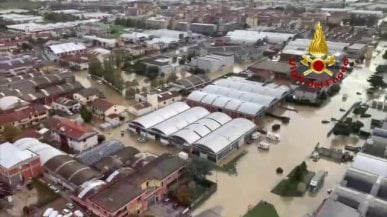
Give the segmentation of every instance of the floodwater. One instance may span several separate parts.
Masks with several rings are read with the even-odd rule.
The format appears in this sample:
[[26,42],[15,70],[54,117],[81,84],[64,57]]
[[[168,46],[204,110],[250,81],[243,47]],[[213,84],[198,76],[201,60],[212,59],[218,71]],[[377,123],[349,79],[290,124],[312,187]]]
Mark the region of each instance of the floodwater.
[[[281,217],[299,217],[309,212],[313,212],[327,195],[327,189],[336,187],[349,164],[341,164],[322,159],[317,162],[310,161],[308,157],[318,142],[324,145],[336,145],[355,144],[364,142],[356,137],[343,138],[331,136],[327,139],[327,132],[334,126],[330,124],[322,124],[321,120],[329,120],[333,117],[339,119],[344,112],[339,112],[339,108],[348,109],[354,102],[366,99],[367,79],[375,67],[374,62],[387,64],[381,57],[382,51],[377,57],[361,69],[355,69],[342,83],[340,93],[333,97],[325,106],[318,108],[303,106],[293,106],[298,112],[283,110],[276,111],[291,118],[290,124],[282,125],[279,133],[282,140],[277,144],[273,144],[269,151],[261,151],[256,148],[256,144],[252,144],[246,147],[248,153],[238,161],[237,170],[239,174],[231,176],[220,172],[215,172],[207,178],[218,183],[218,190],[194,212],[194,216],[203,212],[211,213],[220,212],[221,217],[238,217],[246,213],[249,205],[256,205],[261,199],[273,203]],[[306,159],[309,170],[315,171],[327,170],[328,174],[323,187],[318,194],[311,195],[307,192],[303,197],[289,198],[282,198],[269,192],[291,169]],[[161,145],[151,141],[142,144],[136,141],[137,136],[121,135],[121,131],[127,130],[127,124],[106,133],[107,139],[120,139],[124,144],[134,146],[140,150],[157,154],[178,152],[171,148],[166,148]],[[128,101],[107,86],[98,84],[93,80],[87,79],[87,72],[78,72],[75,78],[86,87],[95,87],[101,90],[109,101],[123,105],[129,105],[134,102]],[[210,75],[211,78],[218,77],[228,72],[239,72],[251,64],[235,65],[235,66]],[[267,129],[279,121],[269,118],[265,120]],[[277,167],[282,167],[284,171],[283,175],[277,175],[275,171]],[[348,99],[343,103],[342,94],[348,94]],[[361,95],[355,93],[360,91]]]
[[[272,203],[281,217],[299,217],[314,211],[327,195],[327,190],[336,186],[340,181],[349,165],[337,163],[324,159],[314,162],[307,158],[313,150],[317,143],[328,146],[335,145],[356,144],[364,141],[354,136],[346,138],[332,136],[327,138],[328,131],[332,128],[334,124],[322,124],[321,120],[328,120],[332,117],[339,119],[343,114],[339,108],[348,109],[355,101],[366,100],[367,79],[375,68],[375,63],[387,63],[381,57],[382,51],[376,58],[362,68],[357,68],[343,81],[340,92],[329,101],[325,106],[318,108],[303,106],[293,106],[298,112],[282,110],[283,115],[291,117],[290,124],[282,125],[279,132],[281,140],[278,144],[273,144],[269,151],[259,151],[254,143],[247,148],[248,152],[237,164],[238,175],[232,176],[219,172],[211,174],[208,178],[218,183],[218,191],[194,211],[194,215],[216,208],[222,207],[221,217],[239,217],[247,212],[249,205],[253,206],[262,200]],[[320,170],[327,170],[328,174],[323,187],[318,193],[313,195],[306,193],[303,197],[285,198],[270,193],[271,189],[290,171],[305,159],[309,169],[316,172]],[[278,120],[266,119],[266,126],[268,130]],[[285,171],[282,176],[275,173],[276,167],[282,167]],[[348,94],[348,99],[343,103],[342,94]],[[380,43],[380,47],[386,43]],[[355,93],[360,91],[361,95]]]

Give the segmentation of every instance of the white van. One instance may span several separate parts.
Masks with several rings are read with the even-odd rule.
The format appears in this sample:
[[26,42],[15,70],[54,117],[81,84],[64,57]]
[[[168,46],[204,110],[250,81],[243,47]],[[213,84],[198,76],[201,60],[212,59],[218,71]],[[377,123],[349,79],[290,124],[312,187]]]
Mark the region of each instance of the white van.
[[59,213],[58,211],[54,210],[54,211],[50,213],[49,217],[57,217]]
[[84,215],[80,210],[76,210],[75,212],[74,210],[74,216],[77,217],[84,217]]
[[279,135],[272,132],[267,132],[267,133],[266,137],[271,140],[274,141],[279,141],[280,140],[280,136]]
[[51,213],[52,212],[55,210],[52,208],[47,208],[43,214],[42,216],[44,217],[48,217]]
[[258,145],[258,147],[259,149],[268,150],[270,149],[270,144],[265,142],[260,142]]

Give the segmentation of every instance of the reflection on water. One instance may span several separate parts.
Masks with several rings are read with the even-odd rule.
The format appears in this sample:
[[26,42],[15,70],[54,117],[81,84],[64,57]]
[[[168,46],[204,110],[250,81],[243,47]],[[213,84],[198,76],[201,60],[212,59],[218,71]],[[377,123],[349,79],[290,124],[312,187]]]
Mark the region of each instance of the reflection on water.
[[[375,68],[375,63],[387,62],[379,56],[374,60],[370,62],[370,67],[355,70],[343,81],[340,93],[333,97],[328,104],[320,108],[315,108],[304,106],[294,106],[298,112],[286,111],[280,111],[285,115],[291,117],[290,123],[282,126],[279,132],[281,140],[278,144],[272,145],[268,152],[259,152],[254,144],[248,146],[248,152],[237,164],[238,176],[232,176],[222,173],[213,174],[207,178],[214,181],[218,180],[218,191],[194,212],[195,215],[218,206],[223,206],[222,217],[238,217],[246,213],[248,206],[257,204],[261,199],[273,203],[281,217],[299,217],[316,209],[323,199],[327,197],[327,190],[336,186],[340,181],[349,164],[341,164],[322,159],[317,162],[309,161],[308,157],[317,144],[340,146],[348,144],[357,144],[365,141],[353,136],[347,138],[331,136],[327,139],[327,132],[333,127],[333,123],[321,124],[321,120],[329,120],[333,117],[340,118],[343,114],[339,108],[348,109],[356,101],[367,99],[366,90],[369,86],[366,80]],[[328,174],[323,187],[318,194],[306,193],[303,197],[285,198],[270,193],[271,189],[293,168],[303,160],[307,160],[308,169],[315,171],[327,170]],[[266,123],[267,129],[271,129],[272,124],[280,122],[267,118]],[[275,171],[277,167],[282,167],[285,171],[283,175],[277,175]],[[343,103],[342,94],[348,94],[348,99]],[[355,93],[360,91],[361,95]]]

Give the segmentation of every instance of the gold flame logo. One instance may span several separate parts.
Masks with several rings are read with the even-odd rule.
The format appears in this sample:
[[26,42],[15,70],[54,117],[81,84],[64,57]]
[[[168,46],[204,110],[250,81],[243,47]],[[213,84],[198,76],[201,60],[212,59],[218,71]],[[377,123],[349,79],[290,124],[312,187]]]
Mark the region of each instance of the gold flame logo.
[[332,55],[328,55],[328,47],[326,42],[324,33],[320,22],[317,22],[315,29],[314,36],[309,46],[309,55],[303,55],[301,62],[304,65],[310,68],[304,72],[304,75],[309,75],[307,74],[314,73],[318,74],[325,73],[329,75],[333,77],[334,73],[326,68],[335,64],[335,57]]
[[316,57],[320,57],[324,56],[328,54],[328,48],[320,21],[316,25],[315,29],[314,36],[309,46],[309,53],[314,56]]

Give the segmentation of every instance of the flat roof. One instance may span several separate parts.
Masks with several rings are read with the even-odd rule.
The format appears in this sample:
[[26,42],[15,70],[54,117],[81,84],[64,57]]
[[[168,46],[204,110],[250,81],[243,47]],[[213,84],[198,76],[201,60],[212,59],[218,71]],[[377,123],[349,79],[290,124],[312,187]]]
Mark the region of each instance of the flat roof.
[[12,168],[12,167],[21,163],[38,155],[28,150],[24,150],[19,148],[8,142],[5,143],[1,144],[0,145],[0,166],[6,169]]

